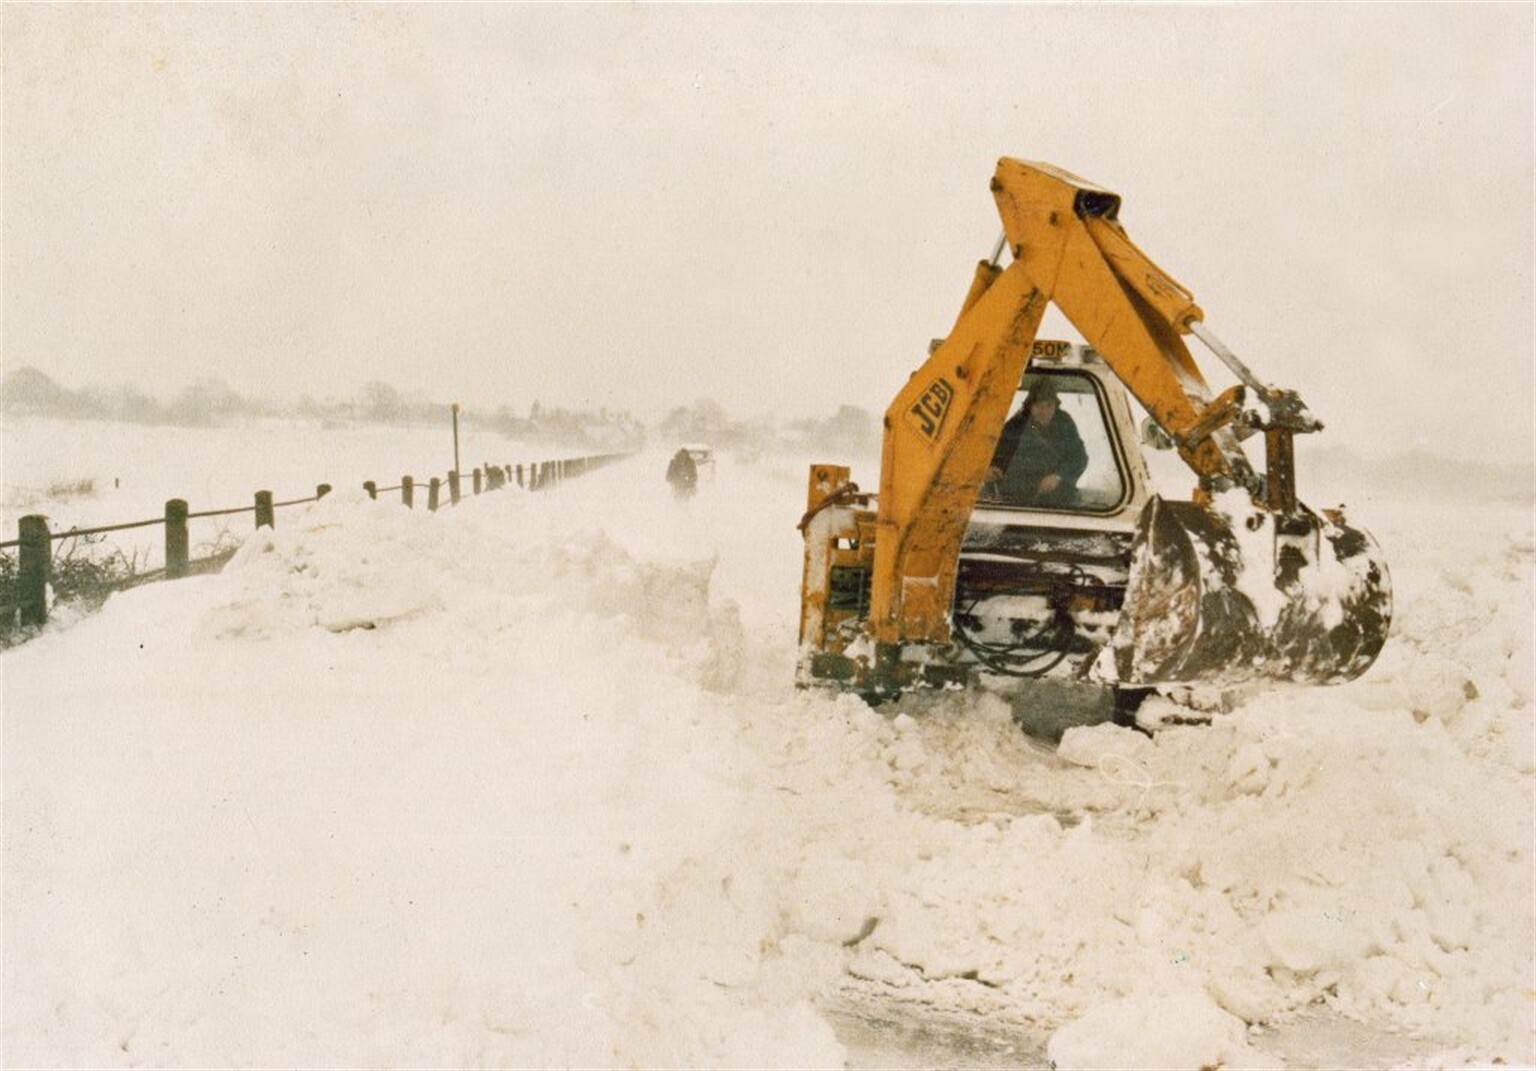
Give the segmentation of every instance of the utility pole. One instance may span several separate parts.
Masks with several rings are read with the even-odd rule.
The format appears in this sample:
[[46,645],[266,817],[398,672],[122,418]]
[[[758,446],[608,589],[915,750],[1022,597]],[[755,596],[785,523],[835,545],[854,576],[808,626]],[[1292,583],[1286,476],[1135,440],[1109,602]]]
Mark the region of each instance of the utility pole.
[[460,468],[459,433],[458,416],[459,418],[460,406],[456,401],[452,406],[453,431],[454,447],[454,462],[453,471],[457,474]]

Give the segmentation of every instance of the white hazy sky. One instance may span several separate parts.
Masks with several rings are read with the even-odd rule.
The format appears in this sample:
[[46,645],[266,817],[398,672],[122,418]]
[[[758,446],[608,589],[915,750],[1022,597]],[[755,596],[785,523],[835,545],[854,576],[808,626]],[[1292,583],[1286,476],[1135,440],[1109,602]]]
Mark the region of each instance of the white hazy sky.
[[976,259],[988,254],[999,229],[987,184],[999,155],[1051,161],[1123,194],[1122,222],[1141,247],[1198,296],[1211,326],[1268,380],[1298,388],[1339,443],[1375,454],[1408,447],[1525,461],[1532,456],[1532,9],[1530,5],[1066,6],[233,6],[8,6],[3,10],[4,366],[34,365],[69,386],[129,380],[162,394],[211,375],[244,392],[345,397],[370,378],[468,404],[619,406],[649,417],[707,395],[737,414],[827,414],[844,402],[879,411],[953,319]]

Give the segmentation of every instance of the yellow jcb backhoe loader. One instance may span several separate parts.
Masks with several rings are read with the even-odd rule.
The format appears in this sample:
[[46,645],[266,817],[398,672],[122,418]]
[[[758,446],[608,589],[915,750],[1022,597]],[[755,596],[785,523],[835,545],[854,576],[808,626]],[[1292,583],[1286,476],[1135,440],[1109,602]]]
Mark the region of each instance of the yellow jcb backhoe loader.
[[[1387,637],[1392,604],[1387,570],[1375,542],[1336,510],[1312,511],[1296,497],[1292,437],[1322,428],[1294,392],[1265,385],[1207,328],[1192,295],[1140,252],[1118,221],[1120,197],[1050,165],[1003,158],[991,183],[1005,233],[991,259],[980,263],[956,323],[897,395],[886,413],[878,495],[860,491],[844,465],[812,465],[806,514],[799,681],[845,687],[876,701],[916,686],[968,685],[988,676],[1076,682],[1113,695],[1122,716],[1152,689],[1168,685],[1226,686],[1266,679],[1320,683],[1352,680],[1371,666]],[[1174,447],[1199,480],[1191,501],[1170,501],[1152,492],[1142,444]],[[1184,343],[1197,336],[1241,381],[1215,397]],[[1047,302],[1054,302],[1088,344],[1037,340]],[[1266,468],[1256,472],[1239,443],[1253,434],[1263,438]],[[1151,415],[1138,434],[1126,391]]]

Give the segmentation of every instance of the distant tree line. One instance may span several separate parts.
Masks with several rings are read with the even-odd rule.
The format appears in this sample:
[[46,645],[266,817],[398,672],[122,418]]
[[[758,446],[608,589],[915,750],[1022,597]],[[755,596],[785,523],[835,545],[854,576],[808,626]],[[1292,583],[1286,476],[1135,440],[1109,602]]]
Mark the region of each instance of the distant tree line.
[[769,449],[821,450],[833,459],[870,450],[879,445],[879,427],[875,417],[862,408],[844,404],[829,418],[798,418],[779,425],[764,419],[736,420],[730,417],[720,404],[711,399],[701,399],[689,406],[676,407],[665,417],[657,429],[660,437],[670,443],[699,443],[721,448],[750,451]]
[[28,414],[77,419],[97,419],[149,424],[206,425],[229,417],[258,413],[260,405],[236,394],[217,380],[207,379],[194,383],[169,402],[156,399],[131,386],[94,387],[72,390],[59,385],[47,375],[31,367],[24,367],[7,373],[0,382],[0,410],[9,415]]
[[[156,425],[211,426],[255,418],[301,418],[339,426],[360,423],[395,425],[444,425],[451,420],[451,404],[404,393],[382,380],[364,383],[351,399],[322,401],[306,395],[286,404],[245,397],[216,378],[199,379],[169,400],[156,399],[132,386],[65,388],[37,369],[22,366],[0,378],[0,411],[9,416],[30,415],[69,419],[95,419]],[[671,410],[654,431],[664,444],[701,443],[746,454],[771,449],[819,450],[834,458],[867,451],[879,446],[879,421],[865,409],[843,404],[831,417],[794,419],[777,423],[764,418],[736,420],[717,402],[707,398]],[[521,413],[508,405],[473,408],[474,423],[522,441],[547,441],[614,449],[638,449],[646,443],[648,429],[628,411],[567,409],[534,401]]]
[[[129,385],[67,389],[37,369],[23,366],[0,378],[0,411],[9,416],[30,415],[69,419],[95,419],[155,425],[212,426],[252,418],[304,418],[340,426],[358,423],[405,425],[446,425],[451,419],[451,404],[405,394],[386,382],[365,382],[353,399],[320,401],[306,395],[293,402],[281,403],[245,397],[213,377],[198,380],[167,401],[156,399]],[[545,407],[534,401],[525,415],[518,415],[506,404],[488,412],[475,407],[475,422],[524,441],[555,440],[571,446],[587,445],[630,450],[644,445],[645,427],[628,412],[601,409],[596,412]]]

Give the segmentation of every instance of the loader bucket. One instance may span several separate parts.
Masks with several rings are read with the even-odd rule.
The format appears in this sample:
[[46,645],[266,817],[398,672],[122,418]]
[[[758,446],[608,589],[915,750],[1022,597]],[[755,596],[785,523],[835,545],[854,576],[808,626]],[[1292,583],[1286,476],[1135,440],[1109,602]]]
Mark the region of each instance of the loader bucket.
[[1372,665],[1386,640],[1391,614],[1390,580],[1378,546],[1366,532],[1302,508],[1289,516],[1255,509],[1241,493],[1222,497],[1214,507],[1153,497],[1140,518],[1123,608],[1112,643],[1118,682],[1129,685],[1186,684],[1234,685],[1261,679],[1334,684],[1356,678]]

